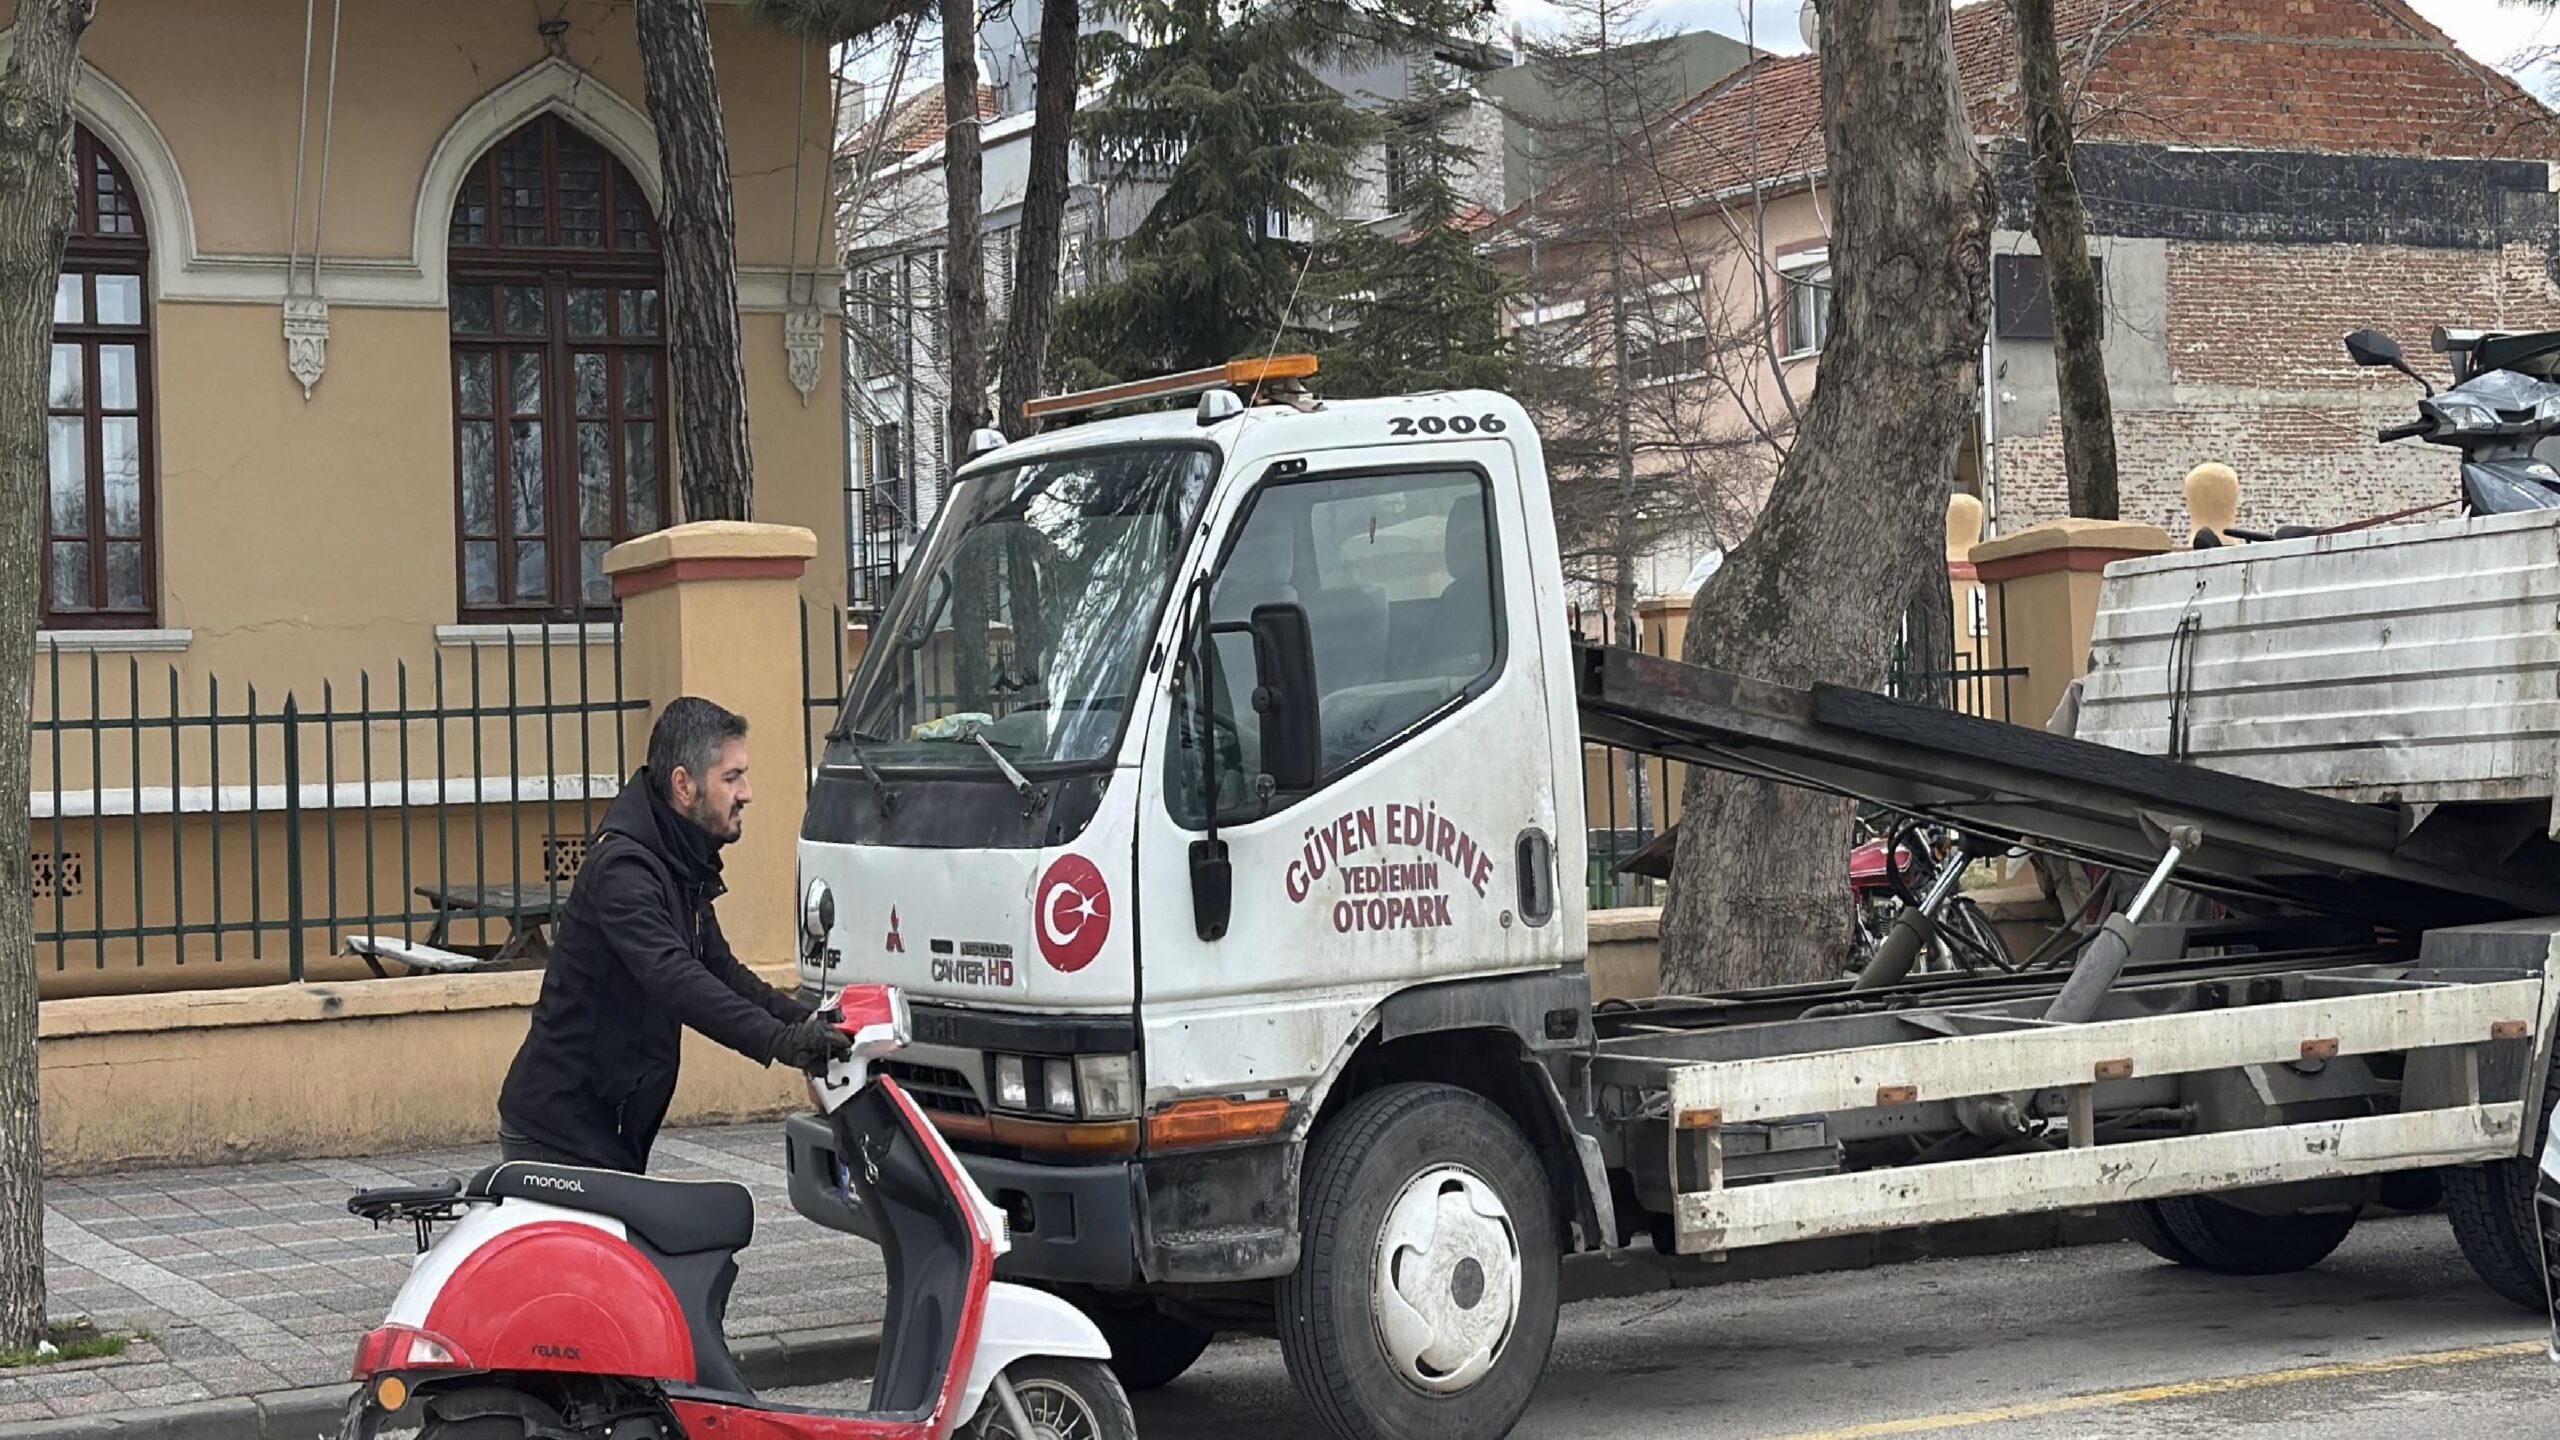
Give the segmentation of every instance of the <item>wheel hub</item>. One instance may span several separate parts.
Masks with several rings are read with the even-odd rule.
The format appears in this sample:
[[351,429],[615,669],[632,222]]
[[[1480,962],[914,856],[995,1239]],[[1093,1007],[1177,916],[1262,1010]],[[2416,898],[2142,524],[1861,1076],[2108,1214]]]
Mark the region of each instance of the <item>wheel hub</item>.
[[1380,1342],[1402,1379],[1429,1393],[1452,1393],[1469,1387],[1490,1371],[1517,1323],[1521,1296],[1520,1242],[1510,1215],[1492,1189],[1465,1167],[1442,1165],[1413,1178],[1390,1205],[1380,1235],[1373,1292]]
[[1041,1378],[1016,1382],[1015,1391],[1031,1427],[1028,1436],[1011,1437],[1010,1428],[999,1416],[990,1427],[991,1432],[1004,1434],[1008,1440],[1097,1440],[1101,1426],[1082,1398],[1072,1390]]

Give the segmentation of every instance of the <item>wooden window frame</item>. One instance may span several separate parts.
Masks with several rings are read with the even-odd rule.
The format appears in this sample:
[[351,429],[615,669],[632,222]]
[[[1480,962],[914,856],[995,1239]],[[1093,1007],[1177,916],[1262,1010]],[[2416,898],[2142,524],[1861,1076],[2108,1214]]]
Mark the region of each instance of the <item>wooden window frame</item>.
[[[75,130],[74,151],[77,179],[74,208],[61,268],[62,278],[78,280],[81,296],[80,321],[55,323],[52,344],[78,346],[81,365],[81,404],[76,407],[47,406],[48,456],[52,418],[79,418],[83,427],[87,525],[80,535],[57,534],[53,524],[48,457],[40,580],[43,629],[151,629],[159,624],[156,395],[148,230],[129,168],[84,125]],[[139,517],[135,537],[110,537],[107,531],[104,441],[106,410],[100,384],[103,350],[124,345],[134,349],[134,405],[113,410],[113,417],[135,420]],[[55,608],[54,547],[85,543],[89,570],[89,606],[77,609]],[[139,607],[109,608],[107,555],[110,543],[139,543],[141,600]],[[140,317],[131,324],[108,325],[98,321],[98,279],[105,275],[134,280]],[[131,228],[101,232],[102,171],[126,200],[119,213]]]
[[[660,527],[675,523],[663,255],[644,191],[611,151],[562,117],[546,113],[493,144],[468,171],[447,230],[452,295],[448,302],[450,414],[454,429],[453,502],[457,614],[468,622],[522,623],[563,620],[615,610],[611,598],[589,601],[584,594],[583,547],[632,538],[630,498],[635,482],[654,485],[653,516]],[[512,147],[535,130],[542,136],[542,244],[507,244],[502,165]],[[560,160],[564,135],[583,141],[601,157],[598,246],[563,243]],[[583,520],[579,462],[581,424],[606,425],[612,535],[588,536]],[[518,532],[513,482],[515,421],[538,421],[544,483],[541,532]],[[464,426],[488,424],[495,512],[489,535],[473,534],[468,517]],[[539,355],[541,398],[531,414],[516,415],[511,404],[511,359],[524,352]],[[578,356],[599,355],[606,361],[603,413],[581,414],[578,401]],[[572,334],[569,304],[572,291],[602,290],[606,315],[600,333]],[[491,404],[486,412],[465,411],[462,379],[467,356],[488,356]],[[471,600],[470,556],[478,543],[495,546],[495,603]],[[545,594],[529,599],[516,589],[521,544],[544,544]],[[485,292],[491,305],[487,330],[467,333],[454,326],[455,299],[470,288]],[[509,290],[540,292],[542,317],[538,334],[509,325]],[[627,448],[633,423],[654,425],[653,475],[634,477]],[[645,334],[627,329],[625,297],[634,291],[654,295],[653,322]],[[648,366],[651,410],[631,410],[626,370],[636,363]],[[642,245],[625,245],[621,222],[624,202],[636,201],[646,222]],[[465,236],[466,212],[479,205],[478,236]]]

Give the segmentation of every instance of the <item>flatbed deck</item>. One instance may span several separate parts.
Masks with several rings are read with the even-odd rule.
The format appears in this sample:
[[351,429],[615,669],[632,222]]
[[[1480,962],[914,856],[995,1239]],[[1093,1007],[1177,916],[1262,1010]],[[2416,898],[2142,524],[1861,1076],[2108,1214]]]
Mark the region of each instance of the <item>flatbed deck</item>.
[[2130,961],[2087,1020],[2046,1019],[2067,971],[1922,978],[1864,991],[1836,982],[1604,1007],[1584,1079],[1608,1131],[1608,1163],[1628,1172],[1644,1210],[1667,1218],[1676,1250],[1693,1253],[1977,1218],[2207,1194],[2259,1192],[2269,1205],[2352,1206],[2358,1185],[2381,1173],[2515,1158],[2540,1117],[2543,1042],[2560,1001],[2560,854],[2539,827],[2449,823],[2209,772],[2199,767],[1832,687],[1789,688],[1610,648],[1577,655],[1584,735],[1655,755],[1839,793],[2036,849],[2148,872],[2176,826],[2202,832],[2176,868],[2176,883],[2233,898],[2249,913],[2233,921],[2140,927]]

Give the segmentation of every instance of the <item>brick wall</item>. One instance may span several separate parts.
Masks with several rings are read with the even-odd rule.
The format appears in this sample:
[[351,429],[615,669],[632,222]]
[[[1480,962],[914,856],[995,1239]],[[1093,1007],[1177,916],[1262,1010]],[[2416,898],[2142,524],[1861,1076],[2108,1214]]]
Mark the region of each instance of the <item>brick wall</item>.
[[[2538,248],[2520,243],[2482,252],[2371,246],[2179,243],[2170,247],[2167,345],[2174,397],[2170,408],[2117,413],[2122,517],[2157,523],[2177,534],[2185,525],[2181,480],[2187,470],[2210,459],[2232,465],[2240,474],[2244,525],[2340,523],[2453,497],[2457,471],[2451,451],[2410,442],[2379,445],[2373,432],[2414,418],[2417,387],[2392,372],[2360,370],[2347,361],[2341,338],[2368,325],[2399,337],[2419,368],[2443,384],[2447,366],[2426,347],[2432,326],[2560,328],[2560,297]],[[1998,457],[2002,528],[2011,530],[2065,513],[2059,429],[2003,439]]]
[[[2072,8],[2112,37],[2084,87],[2091,131],[2117,138],[2140,138],[2186,145],[2258,147],[2338,153],[2542,158],[2553,135],[2552,115],[2494,67],[2450,49],[2441,33],[2399,0],[2181,0],[2155,9],[2147,23],[2120,34],[2124,6],[2084,1]],[[1976,98],[1984,120],[2007,121],[2014,106],[2014,87],[2002,86]],[[2080,58],[2066,45],[2066,66]]]

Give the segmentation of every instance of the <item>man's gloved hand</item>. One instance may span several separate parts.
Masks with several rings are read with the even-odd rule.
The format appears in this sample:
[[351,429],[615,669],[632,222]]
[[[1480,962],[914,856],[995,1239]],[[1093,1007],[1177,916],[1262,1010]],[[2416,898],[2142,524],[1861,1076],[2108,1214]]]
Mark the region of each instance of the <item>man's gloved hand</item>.
[[784,1027],[774,1043],[772,1059],[813,1075],[821,1073],[830,1061],[851,1056],[854,1043],[821,1014]]

